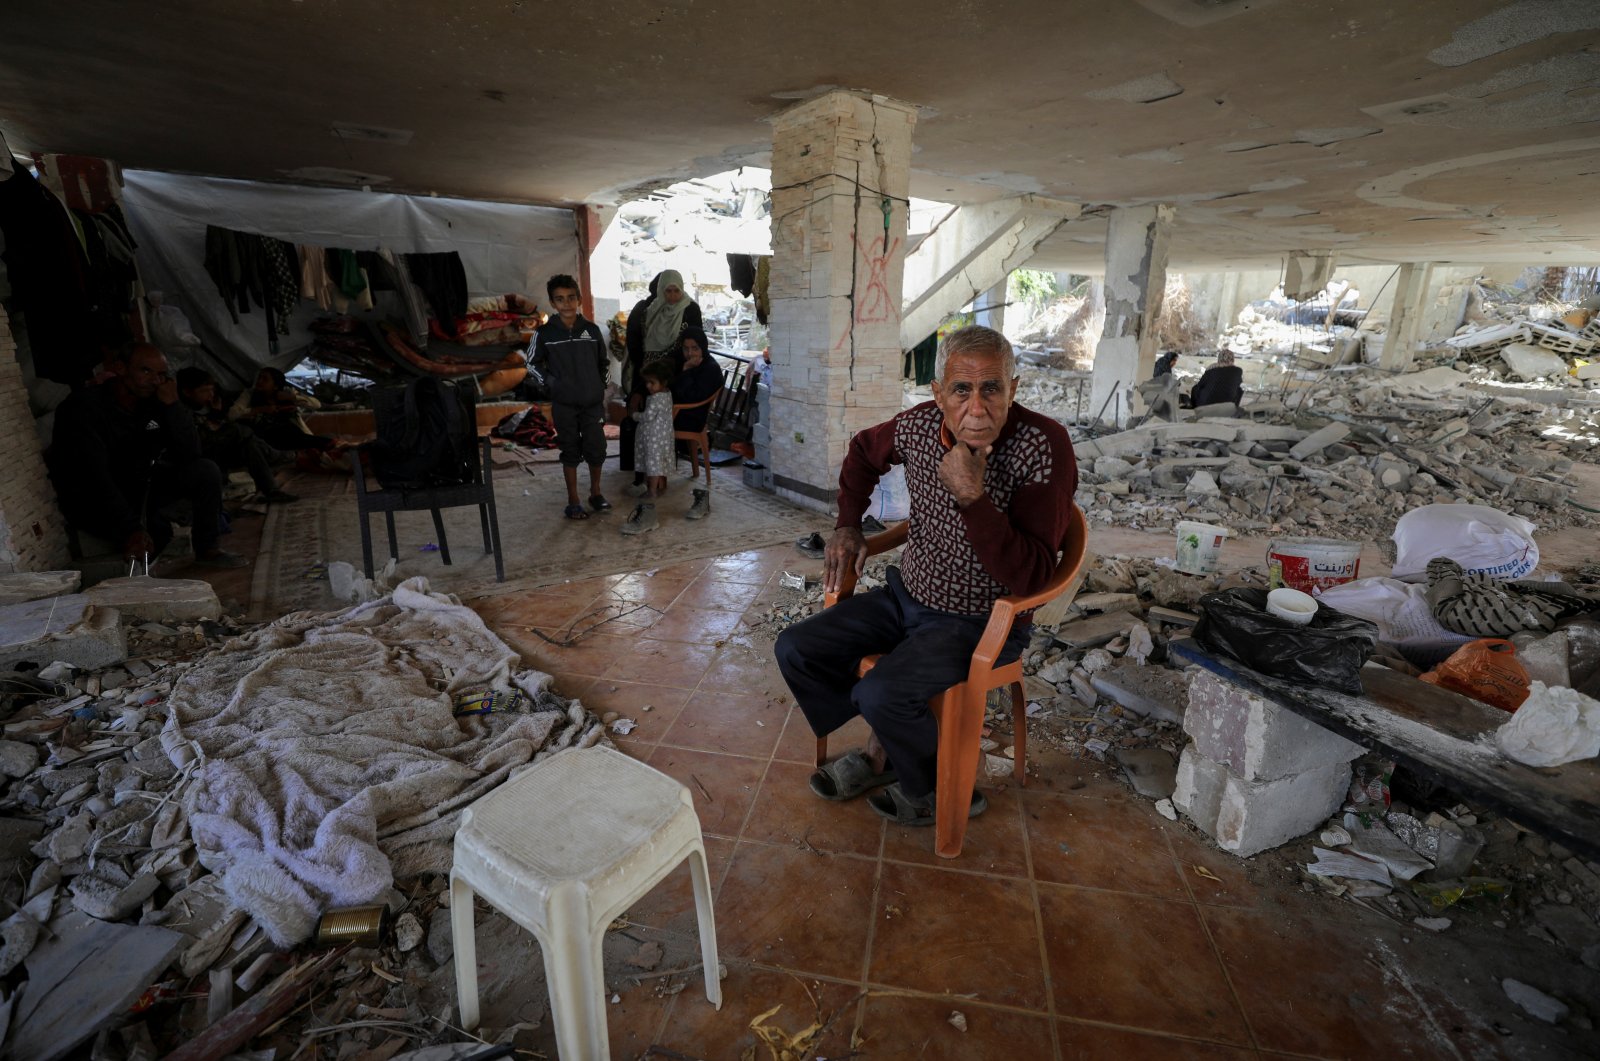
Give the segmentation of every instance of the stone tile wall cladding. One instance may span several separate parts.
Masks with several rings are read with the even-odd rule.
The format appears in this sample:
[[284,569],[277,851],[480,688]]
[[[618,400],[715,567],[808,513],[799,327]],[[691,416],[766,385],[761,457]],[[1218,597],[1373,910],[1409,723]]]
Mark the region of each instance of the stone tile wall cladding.
[[64,527],[46,471],[8,316],[0,308],[0,468],[5,470],[0,476],[0,571],[32,571],[59,568],[68,561]]
[[772,176],[773,260],[771,281],[773,389],[770,443],[778,493],[812,506],[831,500],[850,436],[899,412],[901,401],[900,301],[908,217],[907,204],[914,109],[894,101],[844,92],[833,92],[790,109],[774,121]]

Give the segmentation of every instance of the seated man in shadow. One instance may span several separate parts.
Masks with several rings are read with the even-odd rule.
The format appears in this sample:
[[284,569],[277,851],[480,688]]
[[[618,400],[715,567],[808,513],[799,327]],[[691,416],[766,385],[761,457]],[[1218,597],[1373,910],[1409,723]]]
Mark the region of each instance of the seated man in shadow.
[[261,499],[270,503],[286,503],[298,500],[298,496],[280,489],[276,479],[274,464],[287,463],[295,458],[271,447],[243,423],[229,420],[218,404],[215,381],[206,371],[197,367],[186,367],[177,373],[177,383],[181,401],[193,414],[203,456],[215,462],[224,472],[242,466],[249,472]]
[[[1014,403],[1018,379],[1013,350],[1003,335],[986,327],[967,327],[948,334],[938,349],[933,398],[853,437],[840,472],[839,517],[825,553],[825,590],[836,589],[847,564],[862,572],[868,550],[860,525],[875,486],[892,465],[903,464],[910,507],[908,540],[898,567],[888,568],[888,588],[853,596],[783,631],[775,648],[778,666],[815,734],[823,737],[860,714],[872,729],[867,749],[850,750],[811,776],[811,788],[824,799],[845,800],[887,783],[889,789],[868,799],[874,811],[904,826],[934,823],[938,725],[928,701],[964,678],[997,598],[1037,592],[1050,582],[1070,517],[1078,475],[1070,438],[1061,423]],[[1019,617],[997,663],[1015,661],[1030,640],[1029,615]],[[865,678],[855,679],[862,656],[884,653]],[[975,793],[970,813],[975,816],[988,804]]]
[[119,544],[126,560],[153,560],[173,538],[172,526],[160,510],[178,500],[188,500],[192,509],[192,541],[196,563],[217,567],[244,567],[249,561],[219,547],[223,475],[216,463],[203,457],[193,415],[181,402],[164,354],[156,346],[141,344],[113,353],[106,363],[111,379],[75,391],[57,409],[48,464],[64,517],[77,528]]
[[1234,364],[1234,355],[1231,350],[1223,349],[1218,352],[1215,365],[1205,371],[1190,393],[1191,407],[1200,408],[1209,405],[1228,403],[1238,405],[1242,400],[1242,369]]

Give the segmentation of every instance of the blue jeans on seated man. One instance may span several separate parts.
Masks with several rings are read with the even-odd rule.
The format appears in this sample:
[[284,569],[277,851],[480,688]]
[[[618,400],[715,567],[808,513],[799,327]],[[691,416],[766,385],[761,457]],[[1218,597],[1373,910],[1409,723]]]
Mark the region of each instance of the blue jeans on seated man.
[[[929,705],[930,699],[966,679],[973,654],[988,622],[988,616],[968,616],[939,611],[920,604],[906,591],[897,568],[888,568],[886,588],[853,596],[783,631],[774,648],[779,669],[815,734],[824,737],[860,714],[880,741],[907,797],[920,798],[934,791],[939,727]],[[1030,640],[1031,623],[1015,624],[996,664],[1016,661]],[[865,677],[856,679],[858,664],[864,656],[879,653],[883,656]]]

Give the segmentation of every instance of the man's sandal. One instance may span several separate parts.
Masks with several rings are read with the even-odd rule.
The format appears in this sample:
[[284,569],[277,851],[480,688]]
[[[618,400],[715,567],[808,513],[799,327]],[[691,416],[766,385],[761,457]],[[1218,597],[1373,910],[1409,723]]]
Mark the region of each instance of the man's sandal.
[[796,540],[795,546],[798,551],[811,558],[820,559],[825,556],[827,543],[820,533],[815,532]]
[[589,518],[587,510],[580,504],[569,504],[564,511],[565,518],[572,520],[585,520]]
[[597,513],[611,510],[613,506],[603,495],[592,495],[588,500],[589,506]]
[[825,764],[812,774],[809,780],[810,789],[821,798],[832,801],[846,801],[857,797],[874,788],[894,782],[898,777],[892,767],[879,774],[873,771],[870,761],[861,749],[853,749]]
[[[913,827],[923,827],[935,824],[936,816],[936,795],[931,792],[923,798],[912,798],[905,794],[897,781],[884,790],[869,797],[867,803],[875,812],[897,825]],[[987,810],[988,802],[982,792],[975,789],[968,813],[968,818],[975,818]]]

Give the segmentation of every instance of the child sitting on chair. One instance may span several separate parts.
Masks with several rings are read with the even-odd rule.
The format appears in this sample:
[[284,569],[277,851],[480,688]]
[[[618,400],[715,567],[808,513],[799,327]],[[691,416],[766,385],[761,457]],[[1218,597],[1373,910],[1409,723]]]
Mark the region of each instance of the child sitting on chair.
[[646,496],[630,515],[621,528],[623,535],[637,535],[656,529],[659,525],[654,502],[665,491],[667,475],[673,462],[674,432],[671,390],[672,369],[669,361],[662,360],[648,364],[642,370],[647,396],[643,409],[633,414],[637,422],[635,437],[635,469],[645,476]]

